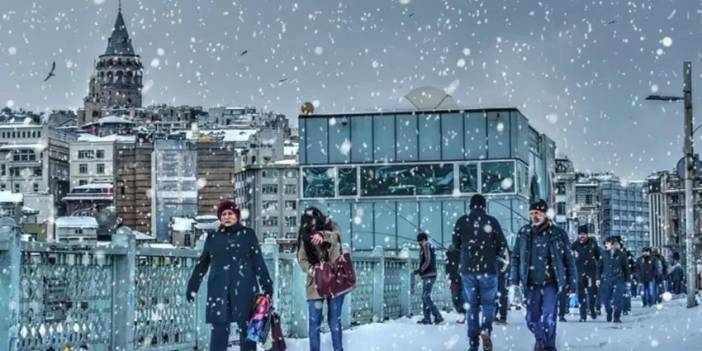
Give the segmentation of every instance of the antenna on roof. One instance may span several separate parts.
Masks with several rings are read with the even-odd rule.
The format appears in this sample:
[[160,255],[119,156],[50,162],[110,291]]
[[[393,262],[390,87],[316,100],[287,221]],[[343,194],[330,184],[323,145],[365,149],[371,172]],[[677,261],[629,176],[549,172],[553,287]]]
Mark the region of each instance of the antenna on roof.
[[118,12],[121,12],[122,6],[122,0],[118,0]]

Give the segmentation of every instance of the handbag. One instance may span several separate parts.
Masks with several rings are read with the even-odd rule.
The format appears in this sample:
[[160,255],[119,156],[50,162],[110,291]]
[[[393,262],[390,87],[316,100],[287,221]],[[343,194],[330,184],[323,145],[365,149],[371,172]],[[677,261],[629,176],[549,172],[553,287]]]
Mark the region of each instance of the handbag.
[[352,260],[349,253],[344,253],[333,262],[321,262],[315,266],[315,281],[318,294],[322,297],[335,297],[350,292],[355,288],[356,282],[356,276]]

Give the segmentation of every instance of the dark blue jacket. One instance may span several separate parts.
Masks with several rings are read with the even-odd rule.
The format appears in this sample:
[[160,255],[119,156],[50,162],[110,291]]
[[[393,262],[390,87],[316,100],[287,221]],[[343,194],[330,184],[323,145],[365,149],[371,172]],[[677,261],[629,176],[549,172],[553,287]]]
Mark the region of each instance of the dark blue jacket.
[[[567,234],[560,228],[551,223],[545,230],[549,236],[548,249],[551,262],[555,271],[556,279],[559,290],[564,290],[577,291],[577,270],[574,259],[571,252],[569,240]],[[514,285],[521,285],[522,289],[526,289],[527,287],[530,259],[530,248],[533,235],[531,225],[527,224],[521,228],[518,234],[512,251],[511,266],[511,283]]]
[[415,272],[422,278],[427,278],[436,277],[437,273],[435,253],[434,249],[429,241],[426,241],[421,245],[419,254],[420,256],[420,264],[419,268]]
[[646,284],[650,282],[655,281],[656,277],[656,262],[654,256],[646,256],[642,255],[636,262],[637,275],[637,279],[639,283]]
[[[221,226],[218,230],[208,231],[202,254],[194,268],[188,284],[187,294],[196,293],[203,278],[209,269],[209,277],[207,283],[206,323],[218,324],[235,322],[242,326],[249,320],[254,302],[255,294],[263,293],[273,296],[273,284],[263,258],[259,244],[253,230],[238,224],[228,227]],[[259,291],[259,283],[263,290]]]
[[489,215],[483,209],[477,208],[471,211],[468,215],[461,216],[456,222],[452,239],[453,246],[460,251],[460,271],[463,273],[484,273],[495,274],[500,268],[496,257],[503,257],[507,246],[507,242],[497,219]]
[[605,251],[602,255],[602,260],[601,279],[603,284],[628,282],[629,278],[629,263],[626,254],[620,250],[616,250],[614,251]]
[[601,251],[595,239],[591,237],[583,244],[578,240],[574,241],[571,246],[571,250],[574,252],[577,270],[580,277],[585,278],[589,278],[593,280],[599,280],[600,265],[601,255]]

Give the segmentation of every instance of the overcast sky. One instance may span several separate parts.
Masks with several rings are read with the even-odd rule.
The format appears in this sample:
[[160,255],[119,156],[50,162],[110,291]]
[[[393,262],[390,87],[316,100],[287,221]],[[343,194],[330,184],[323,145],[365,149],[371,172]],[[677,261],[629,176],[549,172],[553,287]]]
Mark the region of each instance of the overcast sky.
[[[701,88],[702,1],[694,0],[619,1],[547,0],[432,1],[428,0],[351,0],[347,1],[313,0],[294,2],[279,0],[124,0],[123,11],[134,45],[145,66],[145,105],[155,103],[202,105],[251,105],[280,112],[295,120],[302,101],[319,102],[318,112],[330,113],[411,107],[402,97],[413,88],[429,84],[450,90],[461,107],[514,106],[520,108],[534,126],[557,141],[560,154],[568,155],[582,171],[612,171],[626,179],[644,178],[653,171],[672,168],[681,155],[682,103],[651,103],[642,100],[649,93],[681,95],[683,60],[693,61],[693,92],[696,111],[702,111]],[[81,107],[95,58],[103,53],[117,13],[117,0],[1,0],[0,5],[0,104],[39,111]],[[41,82],[53,61],[57,62],[56,76],[46,83]]]

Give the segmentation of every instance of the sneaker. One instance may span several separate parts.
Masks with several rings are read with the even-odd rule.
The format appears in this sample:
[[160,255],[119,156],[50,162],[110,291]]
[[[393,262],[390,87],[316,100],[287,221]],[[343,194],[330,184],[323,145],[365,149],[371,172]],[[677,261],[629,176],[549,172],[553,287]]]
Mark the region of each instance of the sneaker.
[[483,351],[492,351],[492,343],[490,337],[491,336],[487,333],[481,333],[480,337],[482,341],[483,345]]
[[507,324],[507,320],[501,318],[496,320],[495,319],[494,324],[499,325],[505,325]]
[[457,324],[461,324],[465,323],[466,319],[466,318],[465,314],[459,314],[459,316],[457,320],[456,321]]
[[439,318],[435,318],[433,324],[437,325],[443,323],[444,321],[445,320],[441,317],[437,317]]
[[606,318],[607,322],[612,322],[612,316],[611,314],[607,314]]
[[586,322],[586,319],[585,318],[581,318],[580,317],[579,322]]
[[417,324],[421,324],[428,325],[432,324],[430,320],[424,319],[422,319],[417,321]]
[[559,322],[567,322],[567,321],[564,316],[560,316],[562,317],[559,317]]
[[597,314],[592,314],[591,317],[591,319],[595,320],[596,318],[597,320]]
[[614,318],[613,323],[617,323],[618,324],[622,323],[621,319],[615,319]]

